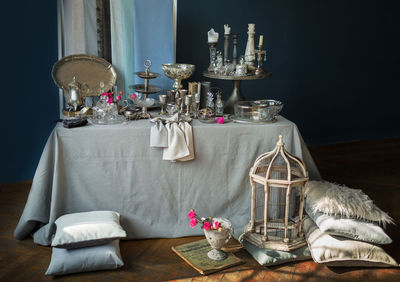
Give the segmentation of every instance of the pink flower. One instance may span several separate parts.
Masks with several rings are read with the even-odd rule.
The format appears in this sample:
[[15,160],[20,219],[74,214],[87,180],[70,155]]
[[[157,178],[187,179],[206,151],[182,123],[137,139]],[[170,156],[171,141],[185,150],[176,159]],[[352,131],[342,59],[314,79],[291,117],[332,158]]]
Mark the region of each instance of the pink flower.
[[119,93],[119,95],[123,95],[123,91],[121,90]]
[[118,101],[121,100],[121,96],[119,95],[117,96],[116,97],[117,102]]
[[222,117],[218,117],[217,120],[218,125],[219,124],[223,124],[224,122],[224,118]]
[[198,222],[196,218],[192,218],[190,221],[190,225],[192,228],[197,225]]
[[134,99],[138,96],[136,94],[132,94],[131,97],[133,99]]
[[218,229],[220,227],[220,223],[218,221],[214,221],[212,227],[214,229]]
[[110,97],[107,102],[108,103],[110,104],[113,103],[113,99]]
[[192,209],[188,214],[188,218],[192,219],[195,218],[196,214]]
[[206,230],[210,230],[211,226],[210,222],[207,221],[203,224],[203,228]]
[[106,92],[104,92],[104,94],[103,92],[101,96],[108,96],[110,94]]

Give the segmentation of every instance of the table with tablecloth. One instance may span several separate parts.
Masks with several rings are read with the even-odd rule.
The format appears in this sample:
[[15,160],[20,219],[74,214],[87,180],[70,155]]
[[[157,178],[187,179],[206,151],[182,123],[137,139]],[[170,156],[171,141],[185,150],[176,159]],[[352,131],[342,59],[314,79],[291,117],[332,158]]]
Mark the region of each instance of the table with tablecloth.
[[147,120],[133,121],[115,125],[90,125],[70,129],[64,128],[60,122],[56,125],[47,142],[37,168],[27,202],[14,234],[18,240],[33,234],[35,244],[49,245],[55,230],[54,220],[67,213],[101,210],[111,210],[119,212],[121,216],[121,224],[130,239],[145,238],[168,238],[203,234],[199,227],[191,228],[187,216],[190,209],[195,209],[200,216],[224,217],[231,220],[235,229],[241,229],[250,221],[251,194],[248,173],[257,156],[274,148],[280,134],[283,135],[286,150],[304,160],[311,179],[319,179],[320,175],[304,142],[296,125],[282,116],[278,116],[276,122],[264,124],[239,124],[231,122],[223,124],[205,124],[196,120],[192,121],[195,152],[196,159],[186,162],[172,162],[162,160],[162,149],[149,147],[151,123]]

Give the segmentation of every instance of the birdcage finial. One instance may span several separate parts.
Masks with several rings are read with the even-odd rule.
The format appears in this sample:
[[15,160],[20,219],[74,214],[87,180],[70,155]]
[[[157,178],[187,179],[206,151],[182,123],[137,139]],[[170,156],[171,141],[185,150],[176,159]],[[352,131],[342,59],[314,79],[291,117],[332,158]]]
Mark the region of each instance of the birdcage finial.
[[282,135],[279,135],[279,141],[277,142],[277,146],[284,146],[283,137]]

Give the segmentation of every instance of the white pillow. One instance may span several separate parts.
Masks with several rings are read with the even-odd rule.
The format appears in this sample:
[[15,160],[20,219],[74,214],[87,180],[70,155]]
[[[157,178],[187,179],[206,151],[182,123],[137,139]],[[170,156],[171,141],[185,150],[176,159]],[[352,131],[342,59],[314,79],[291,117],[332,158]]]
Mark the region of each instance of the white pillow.
[[48,275],[60,275],[72,273],[84,272],[108,269],[115,269],[124,265],[120,253],[119,244],[119,240],[115,240],[103,245],[75,249],[53,248],[51,260],[50,264],[45,274]]
[[344,216],[348,218],[356,218],[381,223],[384,225],[387,223],[393,223],[393,219],[387,214],[377,207],[370,198],[359,189],[354,189],[328,182],[322,181],[309,181],[306,185],[305,193],[307,204],[314,213],[320,212],[326,214]]
[[303,222],[303,227],[311,254],[314,261],[321,264],[325,264],[329,266],[359,267],[363,266],[378,267],[395,267],[399,266],[395,260],[384,251],[381,247],[365,242],[330,235],[321,231],[318,227],[310,218],[306,217]]
[[61,248],[75,248],[84,247],[103,244],[110,241],[126,237],[126,233],[122,228],[119,223],[120,216],[119,213],[112,211],[91,211],[93,212],[72,213],[59,217],[55,222],[57,229],[54,237],[51,246]]
[[341,236],[357,240],[359,240],[376,244],[388,244],[393,243],[391,239],[378,224],[358,219],[348,218],[341,216],[327,215],[320,212],[313,213],[306,203],[305,209],[307,213],[316,224],[322,232],[332,235]]

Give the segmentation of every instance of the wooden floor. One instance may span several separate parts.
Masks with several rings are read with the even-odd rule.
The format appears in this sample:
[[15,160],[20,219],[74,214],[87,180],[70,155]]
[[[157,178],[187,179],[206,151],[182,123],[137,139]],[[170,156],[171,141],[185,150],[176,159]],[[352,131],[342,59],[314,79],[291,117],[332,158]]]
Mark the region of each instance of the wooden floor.
[[[29,192],[30,182],[0,186],[0,281],[45,281],[55,279],[61,281],[163,281],[168,280],[197,281],[350,281],[400,281],[400,270],[389,268],[383,269],[375,268],[371,269],[361,268],[330,268],[317,264],[312,261],[293,263],[272,267],[261,267],[243,250],[237,251],[237,255],[246,261],[245,264],[208,276],[201,276],[171,251],[171,246],[200,239],[202,237],[190,237],[186,238],[122,241],[120,245],[125,267],[115,271],[102,271],[89,273],[69,275],[55,278],[44,275],[50,261],[51,253],[51,248],[38,246],[29,239],[18,241],[13,238],[13,231],[21,214]],[[311,148],[312,155],[324,179],[354,188],[360,188],[374,200],[376,204],[391,215],[399,226],[400,222],[400,203],[399,199],[400,185],[400,138],[380,141],[361,142]],[[400,231],[398,226],[388,226],[387,232],[394,242],[383,248],[400,263]]]

